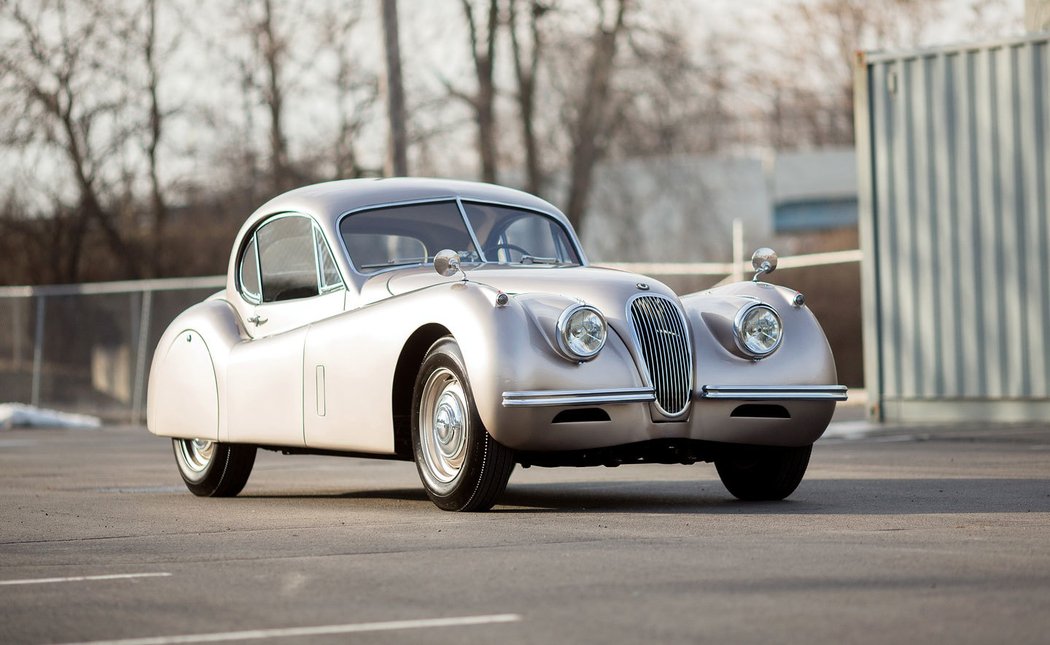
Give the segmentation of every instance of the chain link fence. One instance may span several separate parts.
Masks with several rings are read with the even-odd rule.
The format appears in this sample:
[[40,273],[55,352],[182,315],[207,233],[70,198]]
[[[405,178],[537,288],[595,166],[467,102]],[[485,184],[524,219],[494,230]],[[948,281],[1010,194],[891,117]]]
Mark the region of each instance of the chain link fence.
[[[169,323],[182,311],[224,287],[224,276],[33,287],[0,287],[0,402],[18,402],[60,411],[95,415],[109,422],[141,424],[145,416],[146,386],[154,348]],[[860,325],[858,264],[859,250],[784,258],[780,264],[784,283],[814,294],[808,301],[824,324],[839,364],[840,382],[860,386]],[[682,294],[710,287],[721,280],[746,278],[749,265],[741,260],[733,263],[601,263],[606,266],[643,273],[662,280]],[[839,288],[829,289],[829,271],[824,265],[832,265],[830,278],[846,270],[847,278]],[[843,297],[859,299],[857,303],[843,307]],[[822,307],[820,296],[828,301]]]
[[21,402],[48,409],[96,415],[108,421],[141,423],[144,418],[146,384],[153,350],[167,325],[183,310],[225,286],[223,277],[209,277],[36,287],[0,287],[0,402]]

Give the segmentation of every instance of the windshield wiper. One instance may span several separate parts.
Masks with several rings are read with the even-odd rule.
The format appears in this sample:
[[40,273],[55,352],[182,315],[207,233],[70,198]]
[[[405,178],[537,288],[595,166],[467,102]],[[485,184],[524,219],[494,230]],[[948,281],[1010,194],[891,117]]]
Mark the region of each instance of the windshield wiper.
[[361,266],[362,269],[370,269],[385,268],[408,265],[423,264],[426,262],[426,258],[417,258],[413,259],[391,259],[384,263],[366,264]]
[[557,257],[543,257],[539,256],[523,255],[519,262],[522,264],[534,264],[557,265],[562,263]]

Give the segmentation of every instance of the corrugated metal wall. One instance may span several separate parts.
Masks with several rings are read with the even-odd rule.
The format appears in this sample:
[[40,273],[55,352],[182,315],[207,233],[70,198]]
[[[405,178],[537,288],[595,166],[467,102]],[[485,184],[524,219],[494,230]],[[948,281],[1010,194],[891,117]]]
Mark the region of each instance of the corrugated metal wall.
[[871,55],[859,58],[856,90],[858,149],[861,180],[861,220],[864,260],[866,382],[874,416],[892,420],[949,419],[1050,419],[1050,328],[1050,38],[1046,35],[987,46],[891,55]]

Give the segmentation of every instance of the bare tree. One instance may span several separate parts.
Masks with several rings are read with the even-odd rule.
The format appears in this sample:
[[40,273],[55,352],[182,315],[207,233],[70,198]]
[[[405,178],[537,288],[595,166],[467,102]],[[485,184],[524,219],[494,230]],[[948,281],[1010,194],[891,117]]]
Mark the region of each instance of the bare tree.
[[634,17],[630,30],[624,34],[624,43],[618,63],[610,101],[616,120],[606,154],[624,158],[630,158],[716,152],[725,147],[732,134],[726,98],[726,66],[714,37],[705,35],[705,45],[698,47],[689,42],[688,29],[675,13],[663,6]]
[[146,75],[146,94],[148,106],[148,126],[144,144],[147,160],[147,173],[149,177],[150,197],[153,221],[150,233],[150,250],[149,257],[153,275],[158,276],[162,274],[164,265],[162,252],[168,217],[168,207],[165,197],[160,176],[159,150],[164,130],[165,114],[161,108],[159,96],[160,74],[160,64],[158,60],[157,13],[157,0],[146,0],[145,11],[145,27],[142,42],[142,54]]
[[[944,13],[944,0],[891,0],[887,2],[868,2],[864,0],[796,0],[779,6],[774,17],[785,29],[784,46],[777,51],[782,63],[759,77],[759,82],[767,88],[770,96],[773,131],[770,138],[782,145],[851,145],[853,141],[853,65],[856,51],[872,47],[905,47],[918,45],[927,27]],[[786,64],[794,72],[786,77],[782,72]]]
[[263,94],[270,121],[270,163],[272,187],[274,192],[283,192],[294,185],[294,176],[289,162],[287,137],[284,130],[283,118],[284,104],[284,88],[281,75],[286,53],[286,42],[278,32],[274,14],[273,0],[260,0],[261,14],[253,26],[254,44],[263,66]]
[[[344,2],[334,9],[326,10],[316,19],[320,21],[320,50],[329,49],[335,58],[335,74],[326,80],[335,89],[337,117],[337,132],[332,148],[332,165],[335,178],[352,178],[375,172],[364,167],[359,157],[356,140],[368,122],[370,111],[377,98],[378,91],[376,75],[363,67],[351,49],[353,38],[351,34],[360,21],[362,8],[360,2]],[[407,156],[402,142],[399,162],[394,164],[401,175],[407,173]],[[401,113],[405,112],[402,101]]]
[[[526,11],[527,15],[522,24],[519,10],[520,4],[518,0],[509,0],[509,13],[508,24],[511,40],[512,54],[517,90],[516,96],[525,157],[526,191],[535,194],[540,194],[543,187],[543,176],[539,154],[539,144],[536,128],[536,97],[537,77],[543,52],[543,41],[541,37],[540,25],[541,19],[548,10],[548,6],[538,0],[529,0]],[[525,31],[529,34],[531,45],[526,53],[521,31]]]
[[[466,24],[477,86],[474,93],[470,94],[454,88],[451,83],[445,83],[450,93],[468,104],[473,112],[477,130],[477,146],[481,167],[481,180],[488,182],[496,182],[498,153],[495,111],[496,89],[494,80],[496,41],[499,23],[499,0],[488,0],[480,18],[476,14],[472,0],[460,0]],[[481,32],[481,21],[484,21],[484,33]]]
[[568,196],[565,213],[574,227],[581,228],[582,219],[586,210],[592,184],[594,168],[603,155],[612,123],[613,112],[610,108],[609,99],[618,45],[626,26],[625,20],[630,0],[615,0],[611,13],[603,0],[595,0],[597,11],[597,20],[590,42],[590,51],[584,80],[576,100],[573,119],[569,126],[571,141]]
[[[4,269],[0,275],[0,280],[7,284],[45,284],[77,281],[81,275],[80,266],[87,221],[69,208],[63,208],[60,212],[33,213],[31,207],[22,200],[17,190],[11,189],[5,196],[5,200],[0,211],[0,255],[3,259]],[[53,203],[62,203],[56,195]]]
[[[103,170],[106,163],[122,145],[121,132],[113,124],[114,115],[120,110],[119,93],[91,92],[92,86],[113,69],[108,67],[108,37],[102,32],[125,17],[102,5],[89,2],[48,2],[38,5],[32,16],[18,0],[4,0],[0,5],[0,17],[10,27],[0,47],[0,72],[22,102],[22,110],[9,116],[14,120],[9,126],[25,145],[41,144],[56,151],[64,161],[72,177],[76,195],[75,206],[68,210],[62,203],[62,196],[55,196],[54,211],[70,213],[66,234],[70,240],[67,257],[60,258],[60,280],[74,281],[79,278],[80,258],[89,223],[97,226],[114,257],[118,259],[128,277],[137,277],[140,271],[136,249],[119,225],[114,212],[105,206]],[[54,31],[46,34],[41,28],[43,24],[54,25]]]

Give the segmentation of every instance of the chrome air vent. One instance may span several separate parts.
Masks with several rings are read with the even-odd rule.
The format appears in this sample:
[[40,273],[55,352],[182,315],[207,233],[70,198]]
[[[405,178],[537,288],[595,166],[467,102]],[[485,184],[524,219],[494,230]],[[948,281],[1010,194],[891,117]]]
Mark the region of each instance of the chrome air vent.
[[678,416],[685,412],[691,399],[692,383],[692,370],[691,351],[685,319],[675,302],[666,297],[650,295],[638,295],[629,304],[629,320],[640,353],[643,358],[650,383],[655,389],[657,409],[669,417]]

